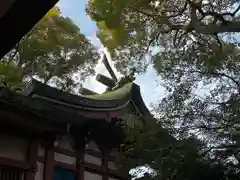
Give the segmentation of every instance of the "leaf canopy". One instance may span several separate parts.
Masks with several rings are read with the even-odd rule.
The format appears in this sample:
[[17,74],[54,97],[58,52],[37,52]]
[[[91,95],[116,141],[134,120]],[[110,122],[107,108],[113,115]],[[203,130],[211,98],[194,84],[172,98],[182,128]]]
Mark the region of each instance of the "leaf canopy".
[[[23,69],[23,77],[36,77],[42,80],[46,83],[52,82],[62,89],[66,90],[70,90],[77,86],[89,75],[94,74],[94,68],[97,62],[99,55],[96,49],[84,35],[80,31],[79,27],[73,23],[71,19],[62,16],[59,8],[55,7],[49,11],[41,21],[20,41],[17,47],[17,54],[14,59],[18,67]],[[73,80],[73,73],[78,74],[79,79],[77,83]],[[14,49],[6,56],[10,57],[14,53]],[[8,58],[6,58],[8,62]]]

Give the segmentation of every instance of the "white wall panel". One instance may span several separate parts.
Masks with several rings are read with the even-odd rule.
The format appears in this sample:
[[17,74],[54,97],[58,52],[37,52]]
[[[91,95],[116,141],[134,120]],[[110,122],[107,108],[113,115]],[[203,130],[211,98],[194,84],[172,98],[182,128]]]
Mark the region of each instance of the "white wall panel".
[[102,175],[94,173],[88,172],[89,171],[84,171],[84,180],[102,180]]
[[96,165],[101,166],[102,162],[101,163],[102,160],[100,158],[92,156],[93,155],[85,154],[84,157],[84,162],[91,163]]
[[114,170],[118,169],[117,168],[115,164],[113,163],[115,162],[109,161],[108,164],[108,168]]
[[58,141],[58,147],[69,150],[74,151],[75,151],[73,147],[74,143],[74,141],[71,135],[69,134],[70,135],[66,135],[61,138],[62,139]]
[[43,178],[44,164],[39,162],[37,164],[37,171],[35,175],[35,180],[43,180]]
[[113,178],[109,178],[109,180],[117,180],[119,179]]
[[90,141],[86,146],[86,149],[89,149],[94,150],[100,152],[100,151],[95,142],[94,141]]
[[71,157],[60,153],[55,153],[55,159],[56,161],[68,164],[75,165],[76,163],[76,158],[75,157]]

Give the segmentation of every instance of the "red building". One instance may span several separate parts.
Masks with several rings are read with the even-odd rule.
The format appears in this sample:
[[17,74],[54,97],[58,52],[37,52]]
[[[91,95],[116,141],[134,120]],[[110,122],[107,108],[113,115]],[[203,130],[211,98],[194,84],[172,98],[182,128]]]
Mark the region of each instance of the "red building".
[[116,123],[120,121],[129,126],[140,125],[144,121],[140,119],[126,121],[122,120],[123,116],[130,112],[136,115],[146,116],[148,112],[141,98],[139,87],[133,83],[129,83],[113,91],[110,91],[100,95],[90,95],[78,96],[65,92],[59,90],[43,84],[37,81],[33,80],[25,89],[22,93],[17,94],[5,88],[1,88],[0,93],[0,120],[1,124],[0,131],[0,180],[22,180],[23,178],[27,180],[53,180],[64,179],[69,180],[77,178],[78,180],[89,179],[99,180],[116,179],[125,179],[117,173],[113,163],[114,159],[110,154],[112,151],[117,149],[124,139],[124,129]]

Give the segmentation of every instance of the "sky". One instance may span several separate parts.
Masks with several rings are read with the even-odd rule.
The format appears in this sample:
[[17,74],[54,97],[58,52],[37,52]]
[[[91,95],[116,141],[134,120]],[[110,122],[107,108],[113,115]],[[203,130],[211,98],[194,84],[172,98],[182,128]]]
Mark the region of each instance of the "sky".
[[[90,18],[90,17],[86,15],[85,8],[87,4],[88,0],[61,0],[57,5],[60,9],[63,15],[68,17],[72,19],[74,23],[80,27],[80,31],[98,48],[103,51],[107,53],[105,48],[104,48],[99,40],[96,36],[97,28],[94,22]],[[147,73],[143,74],[136,77],[135,83],[139,85],[141,89],[141,93],[144,101],[149,108],[151,103],[156,103],[160,98],[164,96],[165,93],[163,88],[158,85],[157,81],[159,78],[153,68],[149,67]],[[84,87],[88,88],[96,92],[101,93],[105,91],[105,86],[95,80],[95,77],[90,77],[85,81]],[[109,76],[109,75],[103,64],[102,64],[100,59],[99,62],[95,69],[97,73],[100,73]],[[122,76],[114,68],[115,74],[116,72],[117,77]],[[108,59],[112,65],[111,58],[108,54]]]

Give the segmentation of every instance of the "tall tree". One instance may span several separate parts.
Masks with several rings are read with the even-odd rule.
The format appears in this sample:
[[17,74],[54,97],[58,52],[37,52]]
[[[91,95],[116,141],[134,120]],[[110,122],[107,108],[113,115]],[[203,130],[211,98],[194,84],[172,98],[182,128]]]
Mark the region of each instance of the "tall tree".
[[[57,84],[58,87],[67,90],[69,90],[77,85],[73,79],[73,73],[79,73],[83,80],[86,76],[94,73],[94,67],[99,57],[98,53],[94,46],[86,39],[84,35],[80,33],[80,29],[68,18],[62,16],[59,9],[56,7],[49,11],[46,15],[19,43],[16,48],[17,54],[13,51],[2,61],[7,61],[11,60],[12,55],[16,54],[14,60],[17,67],[23,68],[23,77],[30,76],[36,76],[41,79],[46,83],[53,81]],[[79,81],[80,84],[81,79]]]
[[112,0],[108,1],[90,0],[87,9],[88,14],[96,21],[99,28],[99,36],[104,45],[108,47],[111,51],[117,50],[118,52],[115,51],[115,59],[118,60],[118,67],[132,65],[139,67],[142,71],[147,62],[143,61],[146,56],[146,53],[151,54],[152,52],[157,53],[163,51],[179,51],[178,56],[182,55],[184,50],[189,49],[193,51],[205,48],[206,49],[211,49],[212,44],[221,44],[223,40],[222,36],[230,32],[239,32],[239,13],[240,5],[238,1],[228,0],[219,1],[217,0],[209,0],[205,1],[201,0],[165,0],[161,1],[157,0],[151,1],[142,0],[134,1],[136,0],[118,1]]
[[117,155],[118,158],[116,162],[127,169],[134,168],[140,166],[145,165],[145,170],[136,170],[136,173],[133,173],[134,178],[138,178],[141,171],[145,171],[145,175],[148,174],[147,179],[151,179],[162,180],[166,179],[173,180],[206,180],[204,179],[223,180],[231,179],[238,180],[240,175],[235,171],[231,171],[230,167],[220,160],[216,159],[213,160],[206,157],[204,153],[204,144],[192,136],[186,139],[177,139],[172,136],[169,131],[161,127],[161,122],[160,124],[155,121],[150,121],[148,120],[144,127],[131,129],[128,133],[128,137],[124,145],[122,145],[121,151]]
[[23,72],[22,68],[18,68],[14,63],[15,62],[7,61],[0,61],[0,86],[4,86],[13,89],[11,90],[16,90],[22,86],[22,76]]
[[128,67],[136,66],[139,71],[145,70],[145,65],[153,63],[154,67],[163,80],[163,85],[169,92],[167,96],[159,104],[155,105],[155,111],[162,122],[161,126],[170,130],[174,136],[181,140],[187,139],[194,134],[204,144],[203,149],[206,155],[212,161],[220,159],[228,169],[235,172],[239,172],[240,164],[239,120],[240,114],[240,57],[234,54],[238,43],[235,32],[239,32],[239,13],[240,7],[238,1],[226,0],[221,1],[215,0],[209,1],[196,0],[158,1],[147,1],[143,0],[135,1],[130,0],[124,1],[108,1],[90,0],[87,11],[93,19],[97,22],[99,29],[99,36],[104,45],[108,47],[117,63],[118,68],[123,71]]
[[[126,39],[120,38],[122,42],[114,43],[118,46],[113,47],[109,46],[117,55],[115,58],[118,62],[119,67],[145,65],[143,57],[150,55],[151,61],[158,73],[164,81],[164,86],[170,91],[168,96],[160,105],[161,114],[166,114],[173,117],[168,119],[174,124],[189,120],[187,124],[193,121],[203,124],[208,123],[209,126],[224,124],[231,121],[231,125],[225,126],[231,128],[235,127],[239,116],[239,105],[238,107],[240,92],[240,70],[239,56],[235,56],[234,51],[237,42],[232,39],[227,39],[222,33],[227,32],[228,37],[230,32],[238,32],[237,28],[239,5],[238,1],[191,1],[187,0],[179,1],[146,1],[142,0],[136,1],[108,1],[101,3],[97,0],[89,1],[88,12],[100,25],[104,24],[103,28],[99,26],[100,38],[102,31],[116,30],[119,28],[127,34]],[[207,93],[207,96],[199,96],[199,88],[209,88],[201,93]],[[108,33],[110,40],[118,41],[114,34]],[[215,119],[210,116],[218,114]],[[230,25],[224,25],[226,20]],[[198,111],[200,107],[204,113]],[[193,28],[188,29],[189,25]],[[170,112],[166,111],[171,108]],[[233,130],[237,131],[238,127]]]

